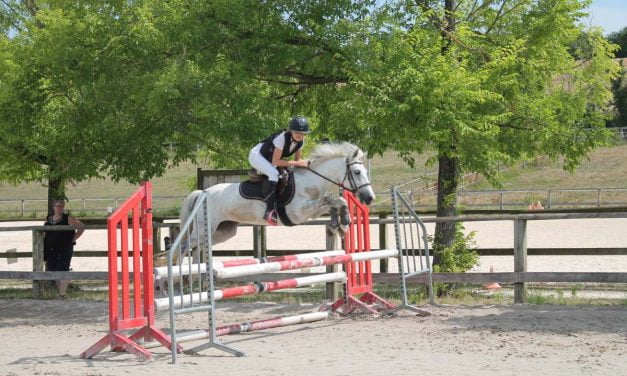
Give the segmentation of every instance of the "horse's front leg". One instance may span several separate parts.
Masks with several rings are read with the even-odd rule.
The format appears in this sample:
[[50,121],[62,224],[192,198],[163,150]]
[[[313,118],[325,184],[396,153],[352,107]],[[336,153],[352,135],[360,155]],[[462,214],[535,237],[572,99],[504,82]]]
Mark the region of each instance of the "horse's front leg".
[[338,208],[334,207],[329,208],[330,220],[326,225],[326,230],[328,235],[330,236],[334,235],[337,231],[340,225],[339,220],[339,215]]
[[322,210],[322,207],[329,212],[331,218],[329,224],[327,224],[327,231],[331,234],[335,234],[339,229],[341,238],[346,233],[347,227],[350,223],[350,217],[348,209],[348,205],[346,201],[343,197],[326,196],[320,201],[324,201],[324,205],[320,205]]

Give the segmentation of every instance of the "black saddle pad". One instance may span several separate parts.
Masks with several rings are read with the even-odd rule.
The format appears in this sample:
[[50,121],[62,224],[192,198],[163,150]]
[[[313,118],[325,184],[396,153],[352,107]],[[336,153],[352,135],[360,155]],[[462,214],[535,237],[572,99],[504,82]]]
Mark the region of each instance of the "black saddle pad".
[[[254,182],[249,180],[240,183],[239,193],[242,197],[246,199],[251,199],[263,201],[265,197],[263,194],[263,181]],[[295,192],[294,176],[293,172],[289,172],[288,179],[286,186],[282,193],[281,192],[277,198],[277,205],[286,205],[290,203],[294,196]]]

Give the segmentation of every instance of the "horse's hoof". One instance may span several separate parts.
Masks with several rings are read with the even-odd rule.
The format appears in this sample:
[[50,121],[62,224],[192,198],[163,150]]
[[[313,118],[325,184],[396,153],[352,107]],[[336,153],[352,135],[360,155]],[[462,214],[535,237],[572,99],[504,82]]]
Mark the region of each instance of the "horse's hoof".
[[264,218],[269,226],[277,226],[278,224],[278,216],[276,211],[275,210],[273,210],[269,212],[264,216]]
[[348,231],[348,226],[340,226],[338,229],[338,233],[340,237],[340,238],[344,239],[345,236],[347,231]]

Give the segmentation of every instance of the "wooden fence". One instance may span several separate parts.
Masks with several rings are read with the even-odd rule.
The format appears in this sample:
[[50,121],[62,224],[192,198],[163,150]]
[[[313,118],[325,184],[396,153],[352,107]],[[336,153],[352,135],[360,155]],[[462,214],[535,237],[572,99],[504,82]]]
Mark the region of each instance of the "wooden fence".
[[[531,221],[614,218],[627,218],[627,208],[622,211],[600,211],[581,213],[563,213],[551,212],[514,214],[470,215],[454,217],[424,218],[425,223],[443,222],[511,221],[514,227],[514,236],[511,248],[485,249],[478,249],[479,255],[514,256],[514,272],[500,273],[434,273],[433,278],[435,282],[453,283],[458,282],[481,284],[489,282],[513,283],[515,302],[524,302],[526,294],[525,283],[532,282],[562,282],[627,283],[627,272],[527,272],[527,256],[532,255],[627,255],[627,247],[605,248],[527,248],[527,223]],[[38,281],[60,279],[85,280],[107,280],[107,272],[43,272],[43,231],[72,229],[72,226],[57,226],[53,228],[42,226],[22,226],[20,227],[0,227],[0,231],[32,231],[33,252],[0,253],[0,258],[15,257],[33,257],[33,271],[0,271],[0,279],[14,279],[33,280],[35,291]],[[265,226],[253,226],[253,242],[252,249],[242,250],[216,250],[214,256],[246,256],[261,257],[284,254],[313,252],[320,250],[269,250],[266,245]],[[371,218],[371,225],[378,226],[379,236],[379,249],[388,249],[395,246],[392,239],[387,236],[386,226],[394,223],[394,219],[381,214],[381,218]],[[387,262],[382,260],[380,272],[373,275],[375,282],[384,283],[399,283],[401,277],[396,273],[389,273]],[[155,239],[160,239],[159,228],[170,228],[171,234],[178,232],[178,223],[159,223],[154,223]],[[106,257],[106,251],[74,251],[74,257]],[[277,273],[260,276],[260,281],[277,280],[286,276]],[[86,225],[86,231],[106,229],[106,225]],[[315,220],[303,225],[324,225],[326,220]],[[417,276],[409,280],[418,283],[425,283],[424,276]],[[333,243],[327,236],[327,245]],[[160,242],[155,241],[155,247]]]

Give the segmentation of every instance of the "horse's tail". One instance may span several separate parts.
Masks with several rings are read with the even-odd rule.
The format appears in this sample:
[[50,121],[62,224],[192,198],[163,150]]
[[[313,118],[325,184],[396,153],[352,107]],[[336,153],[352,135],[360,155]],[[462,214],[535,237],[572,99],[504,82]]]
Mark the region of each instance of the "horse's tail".
[[[199,197],[204,191],[199,190],[195,190],[185,197],[182,204],[179,217],[180,221],[179,225],[182,232],[184,226],[190,215]],[[190,241],[197,238],[195,233],[196,229],[194,229],[193,226],[185,231],[186,234],[192,234],[192,239],[185,235],[183,235],[187,238],[182,239],[181,246],[181,250],[184,254],[189,250],[190,246]]]
[[202,193],[203,191],[199,190],[195,190],[185,197],[181,207],[180,214],[180,226],[182,227],[185,223],[190,214],[194,207],[198,198]]

